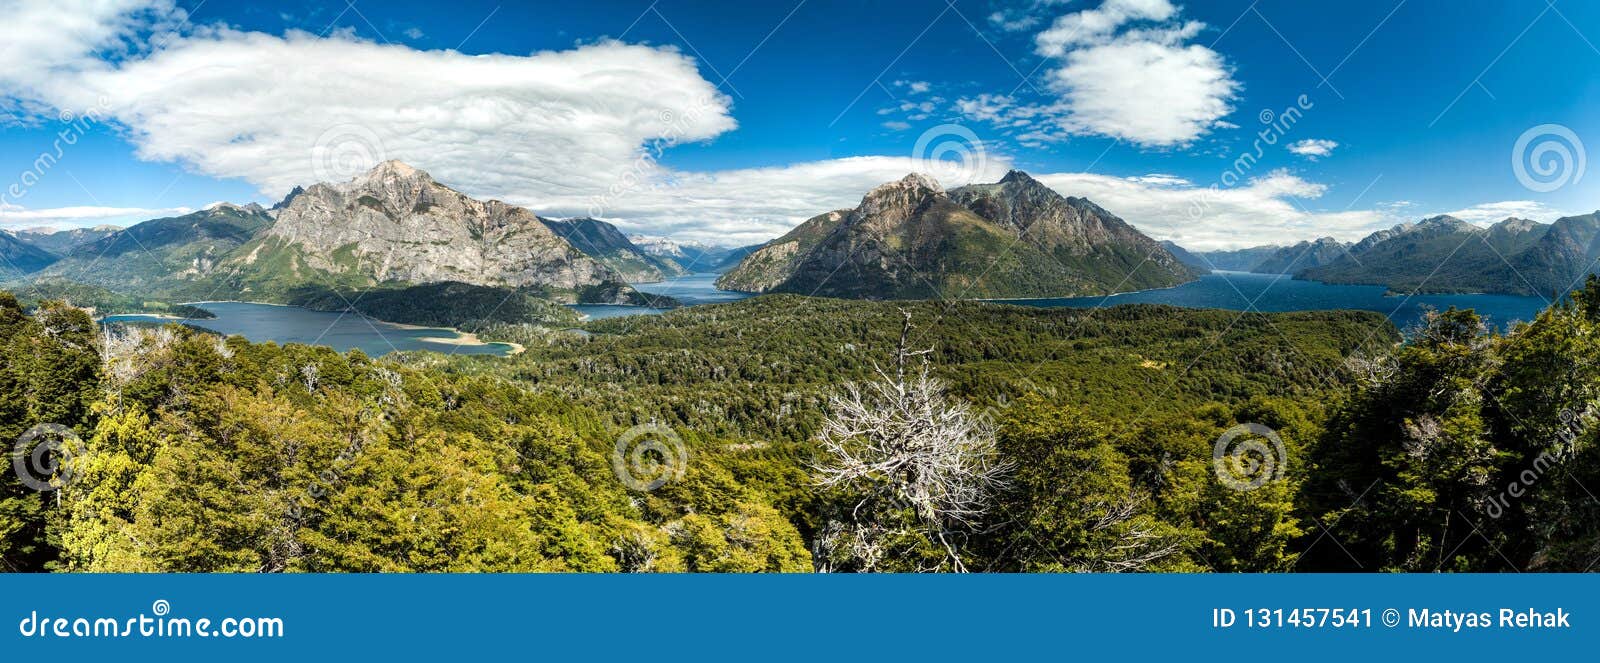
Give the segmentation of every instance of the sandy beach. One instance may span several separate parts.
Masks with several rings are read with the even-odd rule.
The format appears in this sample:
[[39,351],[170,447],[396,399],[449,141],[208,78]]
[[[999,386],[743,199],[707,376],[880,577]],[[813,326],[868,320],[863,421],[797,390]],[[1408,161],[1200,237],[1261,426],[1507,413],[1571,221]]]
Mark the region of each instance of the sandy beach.
[[504,345],[510,347],[511,351],[508,356],[520,354],[525,351],[525,347],[519,343],[500,341],[483,341],[476,334],[446,327],[436,327],[406,324],[383,321],[387,324],[402,328],[414,330],[434,330],[447,331],[457,335],[453,337],[421,337],[417,339],[425,342],[446,345],[472,347],[491,345]]
[[[457,337],[423,337],[419,339],[425,342],[456,346],[469,346],[504,345],[511,348],[509,355],[516,355],[521,353],[525,350],[524,346],[518,343],[499,341],[483,341],[474,333],[453,330]],[[441,328],[417,327],[419,329],[439,329]]]

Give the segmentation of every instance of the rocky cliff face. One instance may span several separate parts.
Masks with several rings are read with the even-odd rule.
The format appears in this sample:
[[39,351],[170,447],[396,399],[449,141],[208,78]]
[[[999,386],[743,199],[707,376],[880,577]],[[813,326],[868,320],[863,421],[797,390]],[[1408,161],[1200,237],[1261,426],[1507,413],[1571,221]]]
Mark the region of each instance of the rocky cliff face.
[[799,262],[850,214],[852,210],[838,210],[822,214],[807,220],[786,234],[760,247],[741,260],[738,265],[718,279],[716,284],[719,289],[758,293],[769,291],[779,286],[795,272]]
[[[263,264],[282,269],[286,262],[305,280],[318,281],[318,271],[343,284],[353,281],[423,283],[451,281],[477,285],[539,288],[556,298],[570,301],[622,280],[621,275],[571,245],[525,209],[498,201],[478,201],[434,181],[427,173],[393,160],[343,184],[315,184],[288,198],[276,212],[276,221],[252,247],[237,258],[234,265],[247,273],[252,265]],[[266,254],[292,252],[288,260]]]

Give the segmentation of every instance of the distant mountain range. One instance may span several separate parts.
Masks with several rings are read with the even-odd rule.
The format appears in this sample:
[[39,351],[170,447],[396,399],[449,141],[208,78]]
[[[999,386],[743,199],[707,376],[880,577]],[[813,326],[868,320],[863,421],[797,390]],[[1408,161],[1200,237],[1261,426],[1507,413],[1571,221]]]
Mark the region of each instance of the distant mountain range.
[[372,288],[404,293],[416,285],[457,283],[480,289],[468,291],[482,301],[497,300],[482,288],[498,288],[555,301],[671,305],[670,300],[645,296],[626,285],[629,280],[650,281],[688,273],[678,263],[645,254],[612,225],[593,219],[548,220],[502,201],[478,201],[437,182],[421,170],[391,160],[345,183],[320,183],[296,189],[273,208],[219,204],[191,214],[148,221],[123,229],[107,227],[59,232],[0,233],[0,280],[37,298],[68,296],[125,304],[127,294],[159,300],[234,298],[274,302],[338,300],[332,293],[365,291]]
[[19,230],[14,234],[20,239],[39,248],[56,255],[64,255],[79,246],[95,241],[123,229],[113,225],[101,225],[90,228],[82,228],[59,230],[48,228],[34,228]]
[[1175,285],[1195,278],[1197,271],[1180,263],[1169,251],[1106,210],[1085,199],[1064,197],[1021,171],[1011,171],[998,183],[964,186],[947,192],[928,177],[916,173],[869,191],[856,208],[822,213],[756,250],[718,281],[719,288],[752,292],[785,292],[847,298],[890,299],[1050,297],[1099,294]]
[[[1284,246],[1201,252],[1154,240],[1088,199],[1063,196],[1019,170],[998,181],[947,190],[917,173],[873,189],[853,208],[823,212],[764,245],[730,248],[624,233],[609,223],[591,218],[547,219],[508,203],[473,199],[400,162],[391,161],[347,182],[299,186],[275,206],[219,204],[187,215],[150,220],[127,228],[0,232],[0,287],[29,291],[31,298],[72,297],[123,307],[149,302],[218,299],[334,304],[377,287],[392,309],[428,321],[462,313],[473,302],[507,301],[495,289],[519,295],[514,310],[550,312],[529,300],[672,305],[643,295],[628,285],[702,272],[724,272],[717,282],[722,289],[869,299],[1010,298],[1096,295],[1178,285],[1212,269],[1254,271],[1336,283],[1383,285],[1397,292],[1486,292],[1547,295],[1564,292],[1600,264],[1600,213],[1563,218],[1549,225],[1513,217],[1485,229],[1445,215],[1394,226],[1349,244],[1328,237]],[[447,292],[460,294],[453,307],[414,312],[416,295]]]
[[56,261],[36,274],[38,279],[66,281],[92,285],[123,293],[151,294],[207,289],[201,283],[213,274],[219,262],[272,223],[272,218],[258,205],[239,206],[223,204],[182,216],[156,219],[105,234],[96,239],[73,246]]
[[54,254],[8,232],[0,232],[0,278],[18,278],[44,268],[55,262],[57,258]]
[[588,255],[595,258],[614,270],[630,283],[642,283],[657,282],[691,273],[677,261],[645,252],[613,225],[591,218],[564,220],[542,220],[544,224],[559,236]]
[[1312,241],[1302,241],[1294,245],[1276,249],[1249,270],[1254,272],[1276,274],[1292,274],[1329,264],[1349,255],[1350,248],[1345,244],[1328,236]]
[[676,241],[669,238],[640,235],[633,235],[629,239],[642,251],[648,255],[675,263],[686,273],[700,273],[723,272],[738,264],[744,258],[762,245],[756,245],[732,248],[716,246],[690,241]]
[[1565,292],[1594,268],[1594,259],[1600,252],[1594,240],[1600,227],[1594,214],[1560,219],[1549,225],[1512,217],[1485,229],[1449,216],[1439,216],[1381,231],[1349,248],[1348,255],[1329,263],[1297,272],[1296,277],[1339,283],[1384,285],[1397,292],[1485,292],[1551,296]]
[[1163,244],[1186,264],[1204,271],[1220,270],[1225,271],[1251,271],[1259,264],[1284,247],[1274,245],[1268,245],[1231,250],[1211,251],[1189,251],[1170,241],[1163,241]]
[[1289,246],[1266,246],[1226,251],[1174,251],[1196,268],[1292,275],[1296,278],[1343,284],[1382,285],[1395,292],[1466,293],[1477,292],[1555,297],[1571,289],[1588,274],[1600,273],[1600,213],[1560,218],[1550,225],[1511,217],[1484,229],[1446,214],[1377,231],[1352,244],[1326,237]]

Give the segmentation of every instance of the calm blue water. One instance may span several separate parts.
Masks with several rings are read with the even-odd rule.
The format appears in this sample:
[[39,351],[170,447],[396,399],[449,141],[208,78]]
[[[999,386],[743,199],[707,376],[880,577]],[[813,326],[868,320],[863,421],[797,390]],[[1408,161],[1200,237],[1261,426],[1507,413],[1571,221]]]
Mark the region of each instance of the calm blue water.
[[[721,275],[717,273],[697,273],[692,275],[646,284],[632,284],[636,289],[646,294],[670,296],[687,305],[719,303],[735,301],[753,296],[747,293],[718,290],[713,283]],[[665,309],[631,306],[582,304],[569,306],[574,310],[587,316],[591,319],[601,319],[634,315],[663,313]]]
[[[228,335],[239,335],[256,342],[298,343],[329,346],[341,352],[356,348],[373,357],[396,351],[427,350],[445,353],[506,355],[512,346],[496,343],[481,345],[456,345],[435,340],[458,338],[458,333],[449,329],[408,327],[348,314],[313,311],[298,307],[232,302],[208,302],[195,305],[217,315],[215,319],[184,321],[190,325]],[[105,317],[103,323],[144,322],[165,323],[173,320],[145,315],[114,315]]]
[[1287,276],[1231,272],[1215,272],[1196,281],[1172,288],[1096,297],[1013,300],[1006,303],[1043,307],[1091,308],[1136,303],[1155,303],[1189,307],[1246,310],[1253,300],[1255,310],[1266,312],[1338,309],[1368,310],[1383,313],[1403,331],[1420,320],[1428,309],[1470,308],[1489,319],[1490,323],[1503,328],[1518,320],[1530,320],[1547,305],[1542,298],[1490,294],[1387,296],[1383,287],[1324,284],[1320,282],[1295,280]]
[[[1174,288],[1096,297],[1012,300],[1005,303],[1042,307],[1090,308],[1135,303],[1157,303],[1189,307],[1246,310],[1253,299],[1256,310],[1267,312],[1337,309],[1355,309],[1381,312],[1403,330],[1417,322],[1427,309],[1472,308],[1502,328],[1517,320],[1529,320],[1546,305],[1540,298],[1503,295],[1449,295],[1385,296],[1383,287],[1334,285],[1292,279],[1288,277],[1234,272],[1218,272]],[[340,350],[359,349],[374,357],[398,350],[430,350],[444,353],[505,355],[512,349],[507,344],[453,345],[439,340],[459,337],[455,331],[433,328],[414,328],[348,315],[281,306],[228,302],[199,303],[218,318],[184,323],[260,342],[319,344]],[[717,290],[713,284],[717,274],[699,274],[635,287],[644,292],[675,297],[687,305],[737,301],[751,295]],[[574,309],[595,319],[664,312],[655,308],[606,305],[574,305]],[[171,322],[160,318],[143,315],[108,315],[106,322]]]

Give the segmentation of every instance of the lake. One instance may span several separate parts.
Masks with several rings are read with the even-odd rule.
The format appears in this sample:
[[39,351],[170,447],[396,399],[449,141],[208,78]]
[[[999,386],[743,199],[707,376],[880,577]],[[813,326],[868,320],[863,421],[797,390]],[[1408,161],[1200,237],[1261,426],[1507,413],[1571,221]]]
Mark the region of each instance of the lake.
[[[314,311],[298,307],[236,302],[204,302],[193,304],[216,315],[214,319],[180,321],[185,324],[227,335],[240,335],[252,341],[325,345],[341,352],[356,348],[373,357],[396,351],[427,350],[446,353],[508,355],[514,350],[512,346],[500,343],[472,344],[468,338],[451,329],[417,327],[384,322],[353,314]],[[103,323],[168,323],[176,320],[156,316],[131,314],[106,316]]]
[[1255,310],[1266,312],[1338,309],[1356,309],[1383,313],[1403,331],[1419,322],[1428,309],[1445,310],[1450,307],[1474,309],[1494,326],[1504,329],[1513,322],[1530,320],[1547,305],[1542,298],[1492,294],[1430,294],[1409,296],[1388,296],[1383,286],[1334,285],[1314,281],[1294,280],[1290,276],[1218,271],[1177,287],[1118,294],[1110,296],[1009,300],[1005,303],[1042,307],[1092,308],[1137,303],[1167,304],[1187,307],[1247,310],[1253,300]]
[[[1092,308],[1138,303],[1167,304],[1186,307],[1247,310],[1253,300],[1255,309],[1264,312],[1340,309],[1370,310],[1385,314],[1401,331],[1415,325],[1429,309],[1472,308],[1502,330],[1517,320],[1530,320],[1547,305],[1542,298],[1494,294],[1434,294],[1390,297],[1383,286],[1335,285],[1277,275],[1219,271],[1180,286],[1106,296],[1007,300],[1002,303],[1049,308],[1053,307]],[[653,284],[635,284],[635,288],[647,293],[674,296],[688,305],[736,301],[753,295],[717,290],[714,283],[719,274],[697,274]],[[595,319],[661,313],[662,309],[628,306],[578,305],[571,307]]]
[[[672,297],[686,305],[693,305],[732,302],[754,296],[750,294],[716,289],[714,283],[721,273],[698,273],[654,283],[642,283],[630,284],[636,289],[646,294]],[[601,319],[634,315],[663,313],[666,309],[635,306],[581,304],[568,307],[593,319]]]
[[[1177,287],[1106,296],[1009,300],[1003,303],[1040,307],[1090,308],[1135,303],[1166,304],[1189,307],[1246,310],[1253,299],[1255,309],[1265,312],[1336,309],[1355,309],[1381,312],[1403,330],[1415,324],[1430,309],[1473,308],[1501,329],[1516,320],[1530,320],[1546,305],[1541,298],[1504,295],[1444,295],[1386,296],[1384,287],[1333,285],[1281,276],[1235,272],[1217,272]],[[507,355],[514,348],[501,343],[475,344],[454,330],[399,325],[348,314],[312,311],[297,307],[231,302],[209,302],[196,305],[218,315],[216,319],[185,321],[188,325],[262,342],[321,344],[340,350],[359,349],[374,357],[398,350],[431,350],[445,353]],[[641,292],[674,297],[689,306],[747,299],[750,294],[717,290],[713,284],[718,274],[696,274],[652,284],[635,284]],[[663,313],[663,309],[633,306],[599,305],[575,305],[571,308],[594,319]],[[147,315],[116,315],[105,318],[107,322],[165,323],[173,320]]]

